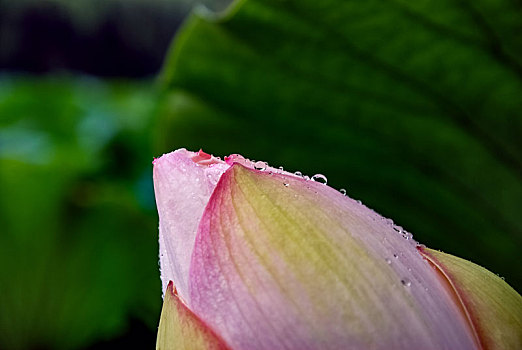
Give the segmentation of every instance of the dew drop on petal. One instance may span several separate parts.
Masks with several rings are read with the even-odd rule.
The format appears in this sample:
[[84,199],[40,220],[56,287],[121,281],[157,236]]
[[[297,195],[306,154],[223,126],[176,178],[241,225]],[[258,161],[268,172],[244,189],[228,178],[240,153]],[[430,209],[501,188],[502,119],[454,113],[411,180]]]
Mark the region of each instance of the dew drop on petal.
[[394,225],[393,229],[400,234],[404,233],[403,232],[403,228],[401,226],[395,225]]
[[289,187],[290,184],[288,183],[284,183],[282,184],[286,187]]
[[339,190],[341,194],[346,195],[347,192],[346,189],[342,188]]
[[267,168],[267,163],[262,161],[258,161],[254,163],[254,167],[256,170],[263,171]]
[[401,280],[401,282],[404,286],[409,287],[411,286],[411,281],[409,279],[405,278]]
[[293,173],[296,174],[294,175],[301,177],[302,177],[302,173],[299,171],[297,171]]
[[390,265],[392,263],[391,259],[387,258],[385,260],[388,265]]
[[316,174],[312,176],[311,179],[316,182],[319,182],[326,185],[327,184],[327,180],[326,176],[325,176],[321,174]]
[[397,259],[398,259],[398,255],[397,254],[393,254],[393,257]]

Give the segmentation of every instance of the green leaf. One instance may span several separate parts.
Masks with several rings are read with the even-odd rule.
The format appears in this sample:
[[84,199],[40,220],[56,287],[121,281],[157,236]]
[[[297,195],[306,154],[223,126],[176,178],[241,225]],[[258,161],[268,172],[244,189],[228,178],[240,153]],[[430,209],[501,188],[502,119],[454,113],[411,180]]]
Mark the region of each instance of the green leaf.
[[421,242],[477,262],[502,275],[517,289],[522,288],[522,279],[516,263],[522,241],[520,210],[522,203],[522,117],[522,43],[522,9],[513,1],[380,1],[246,0],[235,2],[223,16],[197,10],[187,21],[175,40],[162,74],[165,94],[159,113],[157,148],[159,153],[182,147],[196,149],[203,147],[220,155],[239,152],[248,157],[285,165],[308,174],[324,173],[334,187],[347,188],[348,193],[408,229]]
[[[142,178],[151,179],[150,159],[147,135],[151,106],[154,101],[150,84],[105,82],[87,78],[19,78],[4,76],[0,81],[0,267],[0,349],[26,349],[35,348],[58,349],[83,348],[103,339],[109,339],[124,332],[131,316],[155,328],[160,306],[160,287],[157,264],[157,227],[153,204],[141,203]],[[149,179],[145,189],[152,198],[152,185]]]

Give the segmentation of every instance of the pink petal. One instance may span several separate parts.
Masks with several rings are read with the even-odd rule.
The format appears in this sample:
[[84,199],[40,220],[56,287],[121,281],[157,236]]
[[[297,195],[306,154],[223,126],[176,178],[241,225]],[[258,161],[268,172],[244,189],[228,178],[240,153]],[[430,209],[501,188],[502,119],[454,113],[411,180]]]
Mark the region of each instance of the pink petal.
[[[192,152],[183,149],[179,149],[154,160],[154,184],[156,201],[160,220],[159,235],[161,275],[163,289],[164,293],[168,283],[173,280],[180,296],[188,301],[188,273],[197,227],[202,216],[203,211],[220,177],[231,164],[238,163],[254,169],[255,163],[237,154],[231,155],[225,158],[226,162],[202,151]],[[267,171],[283,173],[289,176],[296,176],[282,170],[266,167]]]
[[154,160],[154,184],[156,200],[159,216],[159,235],[161,276],[164,294],[169,281],[173,281],[181,297],[187,300],[188,296],[188,274],[197,228],[205,207],[220,177],[229,165],[203,152],[189,152],[183,148]]
[[322,184],[271,171],[257,171],[235,163],[221,177],[202,216],[193,251],[189,284],[189,307],[235,349],[478,349],[473,333],[450,292],[441,282],[438,274],[418,252],[416,242],[397,232],[398,228],[368,208]]

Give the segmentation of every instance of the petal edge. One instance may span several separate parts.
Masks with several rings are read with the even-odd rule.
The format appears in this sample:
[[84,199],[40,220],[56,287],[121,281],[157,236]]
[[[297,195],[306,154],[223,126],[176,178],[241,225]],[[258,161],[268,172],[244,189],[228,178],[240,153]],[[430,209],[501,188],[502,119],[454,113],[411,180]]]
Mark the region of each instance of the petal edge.
[[162,312],[158,332],[156,350],[228,350],[229,348],[207,325],[188,309],[178,296],[172,282],[170,282],[166,290]]
[[418,250],[437,270],[448,283],[449,288],[453,290],[466,315],[482,349],[488,350],[501,349],[522,349],[522,297],[501,278],[482,267],[466,260],[438,251],[423,247]]

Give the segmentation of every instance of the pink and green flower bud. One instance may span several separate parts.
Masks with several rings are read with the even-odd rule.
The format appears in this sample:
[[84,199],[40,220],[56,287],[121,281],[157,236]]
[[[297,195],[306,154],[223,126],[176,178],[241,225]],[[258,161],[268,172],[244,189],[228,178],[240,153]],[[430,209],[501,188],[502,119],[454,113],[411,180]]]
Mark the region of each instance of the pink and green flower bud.
[[522,348],[522,298],[501,279],[472,263],[419,246],[407,233],[362,204],[321,183],[233,155],[223,161],[201,151],[196,153],[181,149],[154,160],[154,182],[160,222],[160,260],[165,302],[158,337],[159,349],[182,349],[179,338],[189,342],[200,327],[185,333],[179,323],[182,317],[172,318],[172,293],[166,289],[172,281],[184,306],[222,345],[234,350],[282,349],[481,349]]

